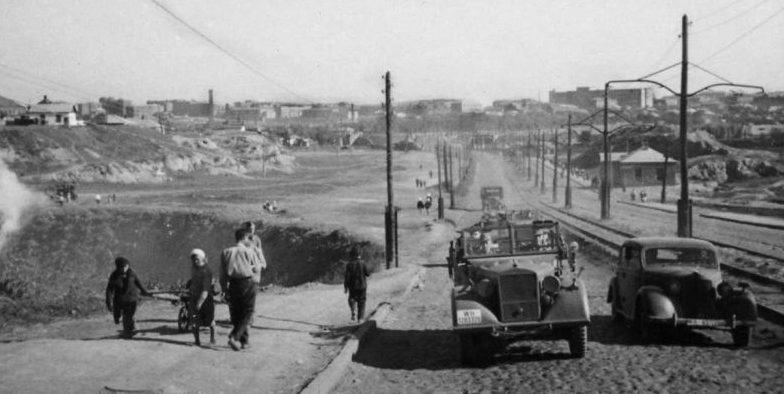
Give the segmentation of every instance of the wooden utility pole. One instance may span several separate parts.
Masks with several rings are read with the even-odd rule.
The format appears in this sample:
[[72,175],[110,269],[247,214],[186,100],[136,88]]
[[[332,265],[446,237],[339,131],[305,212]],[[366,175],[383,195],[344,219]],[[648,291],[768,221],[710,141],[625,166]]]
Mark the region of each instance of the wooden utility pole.
[[571,194],[571,141],[572,136],[571,121],[571,113],[568,117],[568,126],[567,149],[567,158],[566,169],[567,173],[565,193],[565,208],[569,209],[572,207]]
[[689,199],[687,161],[687,121],[688,81],[688,19],[687,15],[683,15],[682,20],[682,51],[681,74],[680,107],[680,169],[681,195],[677,207],[677,235],[680,237],[691,237],[691,205]]
[[663,173],[662,186],[661,195],[661,199],[660,201],[663,205],[666,201],[666,189],[668,173],[668,160],[669,156],[668,153],[670,145],[669,139],[666,139],[665,149],[664,154],[665,159],[662,173]]
[[448,165],[449,171],[449,176],[450,182],[449,186],[450,190],[450,209],[454,209],[454,190],[455,186],[453,174],[453,157],[452,146],[450,143],[449,147],[448,152],[449,167]]
[[558,203],[557,192],[558,165],[558,133],[557,129],[554,129],[554,150],[553,173],[553,180],[552,203]]
[[527,163],[526,167],[527,171],[527,180],[530,182],[532,178],[531,161],[531,144],[532,130],[529,130],[528,135],[527,150],[526,148]]
[[443,208],[442,186],[441,167],[441,149],[439,143],[436,144],[437,167],[438,179],[437,178],[438,184],[438,188],[437,211],[437,218],[442,220],[444,215]]
[[545,145],[545,132],[541,132],[540,138],[541,146],[541,174],[540,193],[544,194],[546,192],[545,171],[545,154],[546,150]]
[[536,155],[535,172],[534,187],[536,187],[539,183],[539,172],[540,164],[539,166],[541,151],[541,145],[539,142],[540,138],[539,136],[540,134],[540,130],[537,130],[536,141],[535,139],[536,149]]
[[391,129],[392,110],[391,89],[391,77],[388,70],[385,75],[385,99],[386,121],[386,150],[387,166],[386,170],[387,176],[387,204],[385,212],[385,222],[386,248],[385,252],[386,256],[386,268],[390,269],[394,254],[395,234],[393,230],[394,226],[393,220],[394,214],[394,205],[392,179],[392,162]]

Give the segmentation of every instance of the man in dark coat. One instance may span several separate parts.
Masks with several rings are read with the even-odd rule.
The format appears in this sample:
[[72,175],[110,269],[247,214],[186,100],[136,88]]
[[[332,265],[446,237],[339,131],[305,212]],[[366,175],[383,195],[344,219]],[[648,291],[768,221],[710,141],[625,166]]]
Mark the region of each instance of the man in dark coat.
[[119,324],[121,317],[123,324],[123,338],[131,338],[134,334],[135,326],[134,317],[140,293],[146,296],[153,296],[144,287],[136,274],[130,267],[129,260],[123,257],[116,257],[115,262],[116,269],[112,273],[109,278],[106,290],[106,305],[109,311],[113,312],[115,324]]
[[361,321],[364,317],[367,285],[367,278],[370,274],[361,259],[359,251],[357,247],[353,247],[349,253],[349,261],[346,265],[344,279],[344,292],[348,294],[348,301],[351,312],[351,318],[352,322],[356,318]]

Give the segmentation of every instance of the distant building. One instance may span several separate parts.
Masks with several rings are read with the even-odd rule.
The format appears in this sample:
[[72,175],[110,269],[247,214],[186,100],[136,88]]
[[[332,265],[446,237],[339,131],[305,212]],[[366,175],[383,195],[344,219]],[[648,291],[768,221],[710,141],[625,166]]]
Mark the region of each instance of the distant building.
[[[586,109],[593,109],[603,106],[604,90],[592,90],[587,87],[579,87],[574,91],[557,92],[554,90],[549,91],[549,103],[554,104],[571,104]],[[611,100],[619,107],[640,108],[647,108],[653,106],[653,91],[649,88],[634,88],[632,89],[610,89],[608,93],[608,101]],[[601,102],[601,106],[596,104]]]
[[[613,187],[628,187],[660,186],[664,177],[664,166],[665,158],[663,154],[649,147],[644,147],[631,152],[611,152],[610,156],[611,170],[611,178]],[[667,185],[677,184],[678,162],[670,158],[667,162]],[[600,165],[592,171],[597,179],[602,179],[604,156],[601,152],[599,156]]]
[[24,114],[27,110],[26,106],[21,105],[10,99],[0,96],[0,124],[3,124],[2,120],[7,119],[15,118]]
[[164,106],[159,104],[147,104],[145,105],[135,105],[130,108],[130,116],[141,119],[152,119],[155,115],[159,113],[164,112]]
[[101,104],[97,102],[87,102],[85,103],[80,103],[76,104],[76,108],[77,116],[82,119],[91,118],[100,113],[104,112]]
[[777,132],[784,133],[784,125],[780,124],[761,124],[757,125],[751,124],[747,124],[742,126],[741,133],[741,138],[756,138],[769,135],[772,133]]
[[76,109],[73,104],[61,102],[53,102],[45,95],[43,99],[37,104],[29,106],[26,113],[21,117],[28,122],[34,124],[57,126],[64,126],[68,127],[77,125]]
[[281,105],[276,108],[276,118],[282,119],[291,118],[299,118],[303,116],[303,111],[307,110],[311,108],[311,106],[299,105]]

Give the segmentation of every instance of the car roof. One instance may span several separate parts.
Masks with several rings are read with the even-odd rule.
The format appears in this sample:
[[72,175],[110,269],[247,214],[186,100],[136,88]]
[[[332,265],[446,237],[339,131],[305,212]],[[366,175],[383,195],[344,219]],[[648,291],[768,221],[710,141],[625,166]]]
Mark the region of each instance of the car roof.
[[657,236],[659,237],[637,237],[626,240],[623,245],[624,246],[636,245],[642,247],[685,247],[704,248],[715,249],[715,246],[711,243],[704,240],[693,238],[669,237]]

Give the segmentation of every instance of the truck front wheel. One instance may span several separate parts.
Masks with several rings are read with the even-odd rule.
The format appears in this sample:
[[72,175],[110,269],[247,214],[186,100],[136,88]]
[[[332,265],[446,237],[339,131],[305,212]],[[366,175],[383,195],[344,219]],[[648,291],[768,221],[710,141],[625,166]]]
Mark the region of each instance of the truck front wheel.
[[570,332],[568,340],[570,352],[573,357],[577,358],[581,358],[585,356],[587,349],[587,344],[588,330],[587,326],[582,326],[580,327],[573,328]]

